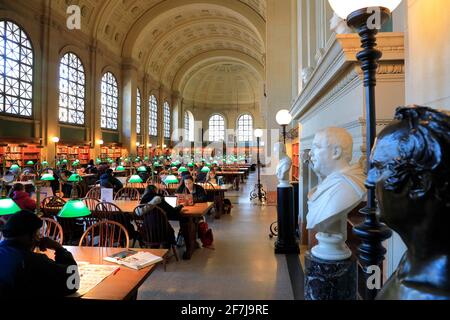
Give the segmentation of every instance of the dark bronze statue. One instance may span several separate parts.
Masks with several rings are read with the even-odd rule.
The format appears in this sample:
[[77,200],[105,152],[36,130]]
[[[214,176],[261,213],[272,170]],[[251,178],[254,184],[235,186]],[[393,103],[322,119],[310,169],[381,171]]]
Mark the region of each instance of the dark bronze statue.
[[385,128],[379,135],[373,150],[371,160],[373,167],[369,173],[366,184],[375,187],[382,219],[401,236],[408,248],[398,268],[382,289],[377,298],[381,300],[450,300],[450,142],[450,115],[425,107],[404,107],[397,109],[394,122]]

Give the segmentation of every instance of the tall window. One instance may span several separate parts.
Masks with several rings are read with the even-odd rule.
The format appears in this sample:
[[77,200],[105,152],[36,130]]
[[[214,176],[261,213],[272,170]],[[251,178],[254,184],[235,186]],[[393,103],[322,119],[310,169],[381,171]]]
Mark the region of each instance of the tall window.
[[72,124],[84,125],[85,121],[85,74],[83,65],[80,59],[74,53],[68,53],[63,56],[60,63],[59,84],[59,121]]
[[141,133],[141,95],[139,89],[137,89],[137,93],[136,112],[136,133],[139,134]]
[[190,111],[186,111],[184,114],[184,124],[186,140],[190,141],[194,141],[194,118],[191,112]]
[[32,103],[33,93],[33,49],[30,41],[24,30],[12,22],[4,20],[0,22],[0,113],[29,117],[32,117],[33,101]]
[[224,118],[220,115],[213,115],[209,120],[209,141],[216,142],[221,141],[219,140],[224,140],[225,130],[225,123]]
[[112,73],[108,72],[103,75],[101,86],[101,128],[105,129],[118,130],[118,112],[119,94],[117,81],[115,77]]
[[253,119],[251,115],[246,114],[241,116],[240,116],[238,120],[238,142],[251,142],[253,139]]
[[157,136],[157,127],[158,107],[158,103],[156,97],[152,95],[149,100],[149,134],[152,136]]
[[171,118],[170,107],[168,103],[169,102],[165,102],[163,107],[164,123],[164,138],[170,138],[171,134]]

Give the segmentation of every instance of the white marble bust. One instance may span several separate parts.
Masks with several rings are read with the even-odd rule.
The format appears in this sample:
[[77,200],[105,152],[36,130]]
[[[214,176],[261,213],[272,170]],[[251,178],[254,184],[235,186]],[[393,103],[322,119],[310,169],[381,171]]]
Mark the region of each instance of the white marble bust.
[[284,144],[280,142],[279,142],[275,144],[274,149],[275,153],[278,157],[279,159],[279,163],[276,170],[279,183],[278,187],[280,188],[284,188],[291,187],[290,180],[290,171],[292,164],[292,160],[287,156],[286,152],[286,148]]
[[363,201],[367,190],[364,185],[365,177],[360,165],[350,165],[352,158],[353,139],[346,129],[338,128],[328,128],[315,134],[311,151],[311,161],[315,172],[321,179],[320,184],[309,193],[308,198],[307,228],[318,231],[316,237],[319,241],[318,245],[312,249],[312,254],[319,258],[327,260],[345,260],[352,255],[345,243],[347,236],[347,214]]

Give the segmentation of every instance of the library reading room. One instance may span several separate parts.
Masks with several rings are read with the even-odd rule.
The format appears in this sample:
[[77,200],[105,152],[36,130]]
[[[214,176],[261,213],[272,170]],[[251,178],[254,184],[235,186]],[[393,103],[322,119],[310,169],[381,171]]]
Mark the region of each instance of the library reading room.
[[[86,306],[88,300],[103,301],[144,300],[196,301],[197,305],[179,304],[180,308],[164,307],[168,319],[185,315],[211,317],[232,315],[267,317],[276,313],[269,301],[329,301],[438,300],[450,300],[450,0],[0,0],[0,300],[57,299]],[[207,308],[209,301],[259,301],[233,305]]]

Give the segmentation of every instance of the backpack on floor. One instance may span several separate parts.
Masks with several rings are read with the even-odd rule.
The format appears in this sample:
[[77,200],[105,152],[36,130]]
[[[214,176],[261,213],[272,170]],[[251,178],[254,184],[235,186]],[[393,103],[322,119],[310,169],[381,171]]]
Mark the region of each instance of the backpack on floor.
[[202,243],[203,247],[208,247],[212,245],[213,241],[213,236],[212,229],[209,228],[208,224],[204,221],[203,221],[199,223],[198,228],[198,235]]

